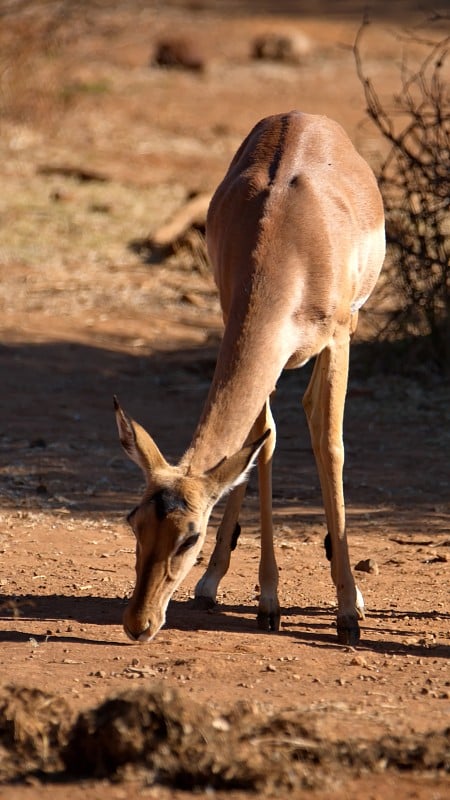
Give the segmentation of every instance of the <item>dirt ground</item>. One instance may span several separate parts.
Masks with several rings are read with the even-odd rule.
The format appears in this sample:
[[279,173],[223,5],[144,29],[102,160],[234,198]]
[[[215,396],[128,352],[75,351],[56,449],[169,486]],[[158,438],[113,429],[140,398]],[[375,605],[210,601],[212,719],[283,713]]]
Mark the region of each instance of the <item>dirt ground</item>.
[[[169,606],[167,624],[148,646],[132,645],[122,633],[121,616],[134,582],[134,543],[124,517],[141,496],[140,472],[122,456],[112,412],[112,395],[153,433],[166,457],[176,460],[188,445],[211,379],[221,326],[215,287],[200,255],[186,245],[163,259],[139,245],[175,213],[193,192],[212,192],[242,138],[260,117],[295,107],[337,118],[375,169],[383,146],[366,117],[351,48],[362,14],[360,3],[178,2],[162,3],[17,3],[1,10],[0,217],[1,400],[0,445],[0,798],[154,798],[282,796],[352,797],[441,800],[449,794],[450,622],[448,595],[450,528],[449,500],[450,390],[433,368],[411,366],[405,343],[377,344],[372,340],[375,303],[364,317],[353,350],[346,416],[346,491],[352,566],[369,557],[377,563],[375,573],[354,571],[368,607],[359,648],[340,647],[335,640],[334,594],[323,546],[325,527],[319,487],[300,401],[311,368],[282,375],[273,406],[279,435],[273,486],[282,619],[279,635],[257,631],[258,505],[254,476],[241,518],[242,534],[219,595],[220,604],[210,612],[192,609],[192,592],[212,549],[221,506],[215,508],[204,553]],[[364,39],[364,60],[382,96],[391,97],[398,85],[401,49],[398,33],[418,19],[414,3],[379,4]],[[157,43],[172,36],[184,37],[204,69],[163,69],[152,64]],[[303,52],[290,62],[251,59],[256,37],[270,32],[295,38]],[[99,742],[115,742],[111,729],[133,738],[132,756],[108,762]],[[146,706],[167,729],[162,746],[150,737]],[[450,26],[442,18],[420,29],[424,37],[440,38]],[[417,45],[407,49],[412,60],[421,54]],[[106,697],[117,703],[102,710]]]

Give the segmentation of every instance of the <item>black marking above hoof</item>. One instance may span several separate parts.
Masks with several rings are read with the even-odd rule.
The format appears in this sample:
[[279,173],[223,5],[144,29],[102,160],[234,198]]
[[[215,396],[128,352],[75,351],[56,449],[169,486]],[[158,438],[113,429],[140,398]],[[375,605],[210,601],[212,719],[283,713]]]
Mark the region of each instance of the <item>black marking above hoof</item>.
[[230,547],[230,551],[234,551],[237,545],[239,537],[241,533],[241,527],[239,523],[240,522],[237,522],[233,532]]
[[331,562],[332,558],[332,542],[330,533],[328,532],[325,537],[324,540],[324,546],[327,560]]
[[357,620],[353,617],[345,616],[337,619],[337,637],[340,644],[351,646],[357,646],[360,640],[360,629]]
[[213,598],[206,596],[201,595],[199,596],[195,596],[192,602],[192,608],[203,611],[208,611],[216,607],[216,602]]
[[280,612],[263,612],[259,611],[257,615],[257,625],[259,629],[269,632],[275,632],[279,631],[280,625]]

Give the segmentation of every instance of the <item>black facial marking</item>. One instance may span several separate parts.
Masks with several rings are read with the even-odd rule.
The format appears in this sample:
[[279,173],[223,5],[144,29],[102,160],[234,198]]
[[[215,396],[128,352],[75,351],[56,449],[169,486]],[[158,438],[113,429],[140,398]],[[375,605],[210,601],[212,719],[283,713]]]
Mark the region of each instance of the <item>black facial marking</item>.
[[169,489],[163,489],[154,494],[151,500],[155,506],[156,515],[158,520],[162,521],[166,518],[168,514],[174,511],[179,510],[185,511],[187,508],[186,500],[181,496],[175,492]]
[[237,545],[238,539],[240,535],[241,531],[241,527],[239,523],[238,521],[233,532],[230,547],[230,551],[234,551]]
[[332,559],[332,542],[330,534],[331,533],[327,533],[324,540],[324,545],[326,556],[326,557],[330,562]]

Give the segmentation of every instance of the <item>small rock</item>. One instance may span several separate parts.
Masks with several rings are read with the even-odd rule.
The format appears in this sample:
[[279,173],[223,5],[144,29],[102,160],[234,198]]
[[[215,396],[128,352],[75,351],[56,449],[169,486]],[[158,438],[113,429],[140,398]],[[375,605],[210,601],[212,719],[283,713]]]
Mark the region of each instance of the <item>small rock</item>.
[[379,568],[377,563],[374,559],[370,558],[363,560],[359,561],[355,566],[355,570],[359,571],[373,574],[378,575],[379,573]]
[[351,665],[363,667],[367,667],[367,662],[365,658],[363,656],[357,655],[352,658],[350,662]]
[[214,729],[222,732],[226,732],[230,730],[230,725],[228,721],[224,718],[222,717],[217,717],[212,721],[212,725]]

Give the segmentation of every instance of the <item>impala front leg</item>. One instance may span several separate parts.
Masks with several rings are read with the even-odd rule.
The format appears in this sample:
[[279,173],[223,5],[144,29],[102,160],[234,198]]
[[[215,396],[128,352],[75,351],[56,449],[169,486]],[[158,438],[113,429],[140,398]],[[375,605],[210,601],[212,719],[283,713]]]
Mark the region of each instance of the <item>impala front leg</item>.
[[196,606],[202,608],[212,608],[216,603],[217,591],[220,582],[228,570],[232,551],[235,548],[240,531],[238,520],[247,485],[246,481],[234,489],[228,498],[222,520],[217,532],[215,548],[212,554],[206,571],[195,587],[195,596]]
[[265,430],[270,429],[270,433],[258,457],[258,469],[260,504],[261,528],[261,551],[259,573],[260,595],[257,619],[258,627],[270,631],[278,631],[280,623],[280,609],[277,591],[278,583],[278,570],[275,557],[273,539],[272,490],[272,463],[276,440],[275,426],[268,399],[253,428],[252,434],[258,436]]
[[317,357],[310,383],[304,397],[303,403],[308,421],[314,453],[319,474],[331,546],[331,575],[337,591],[337,636],[341,643],[354,645],[359,641],[360,635],[358,619],[363,616],[363,599],[355,584],[350,565],[345,523],[345,509],[343,489],[343,475],[344,453],[342,430],[345,399],[347,384],[349,352],[349,337],[345,332],[340,339],[324,350]]

